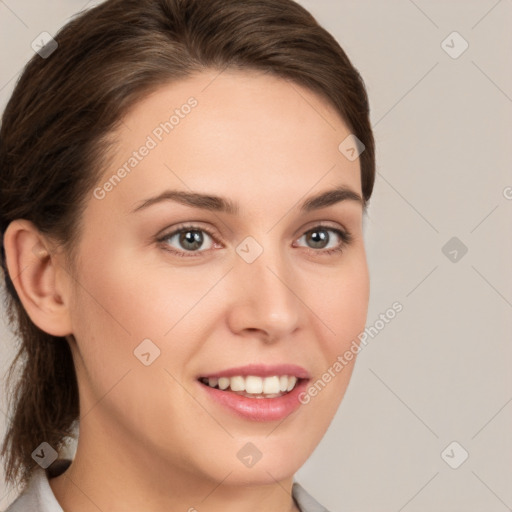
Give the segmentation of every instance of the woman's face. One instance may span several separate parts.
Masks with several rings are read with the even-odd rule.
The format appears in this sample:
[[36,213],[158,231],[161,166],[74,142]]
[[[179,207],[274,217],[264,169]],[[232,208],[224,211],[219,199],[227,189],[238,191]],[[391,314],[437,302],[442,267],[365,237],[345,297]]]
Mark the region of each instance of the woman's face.
[[[347,159],[338,147],[351,133],[333,109],[312,92],[287,81],[258,73],[209,71],[162,88],[137,104],[123,120],[110,164],[87,203],[74,278],[69,280],[71,292],[70,312],[76,346],[72,343],[81,399],[80,439],[77,455],[104,462],[109,456],[124,468],[135,460],[143,472],[150,466],[219,482],[228,476],[231,483],[269,483],[289,477],[305,462],[330,424],[348,384],[354,359],[337,372],[332,369],[364,328],[369,297],[369,280],[362,229],[363,203],[353,198],[307,202],[311,198],[342,186],[362,196],[359,159]],[[283,376],[300,377],[293,392],[283,397],[255,398],[261,385],[271,396],[294,384]],[[252,398],[229,391],[245,385]],[[351,241],[346,243],[337,230],[350,233]],[[320,378],[315,397],[307,391]],[[200,380],[211,376],[215,390]],[[226,202],[237,208],[221,208]],[[321,377],[330,370],[331,379]]]

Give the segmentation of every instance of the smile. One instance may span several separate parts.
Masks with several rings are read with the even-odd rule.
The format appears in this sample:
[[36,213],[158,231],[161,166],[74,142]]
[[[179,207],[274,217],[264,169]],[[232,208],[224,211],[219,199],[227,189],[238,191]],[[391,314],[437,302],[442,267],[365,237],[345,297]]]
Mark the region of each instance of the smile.
[[260,363],[221,369],[207,373],[199,373],[196,377],[197,384],[200,388],[199,394],[205,397],[213,406],[229,414],[237,416],[245,420],[262,422],[269,421],[280,421],[298,409],[302,405],[298,398],[305,390],[312,376],[303,366],[288,363],[274,364],[264,364]]
[[298,381],[297,377],[288,375],[277,375],[264,377],[252,375],[244,376],[239,375],[230,377],[211,377],[209,378],[203,377],[199,379],[204,385],[224,391],[230,391],[245,397],[254,398],[277,398],[284,395],[293,390]]

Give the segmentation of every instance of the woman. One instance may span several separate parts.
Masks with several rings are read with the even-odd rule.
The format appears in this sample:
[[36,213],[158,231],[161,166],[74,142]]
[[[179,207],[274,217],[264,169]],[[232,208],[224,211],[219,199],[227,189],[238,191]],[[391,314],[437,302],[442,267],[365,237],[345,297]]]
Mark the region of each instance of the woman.
[[[28,63],[4,112],[0,145],[2,257],[11,320],[22,341],[15,363],[21,363],[21,376],[11,375],[12,420],[3,445],[7,482],[23,484],[23,492],[8,511],[246,510],[303,511],[325,510],[293,478],[326,432],[346,389],[355,360],[338,369],[338,360],[364,328],[369,296],[369,279],[361,225],[375,180],[374,145],[364,82],[334,39],[302,7],[290,0],[108,0],[71,21]],[[79,434],[74,459],[63,457],[65,444],[78,426]]]

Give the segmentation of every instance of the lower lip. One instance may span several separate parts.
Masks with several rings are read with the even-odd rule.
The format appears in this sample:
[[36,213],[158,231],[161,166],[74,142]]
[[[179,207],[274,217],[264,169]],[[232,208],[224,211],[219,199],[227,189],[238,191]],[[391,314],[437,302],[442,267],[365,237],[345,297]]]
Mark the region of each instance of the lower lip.
[[228,391],[223,391],[217,388],[213,388],[198,381],[199,386],[204,389],[210,398],[245,419],[262,422],[282,420],[300,407],[299,395],[307,387],[307,380],[299,380],[293,390],[280,397],[272,398],[250,398]]

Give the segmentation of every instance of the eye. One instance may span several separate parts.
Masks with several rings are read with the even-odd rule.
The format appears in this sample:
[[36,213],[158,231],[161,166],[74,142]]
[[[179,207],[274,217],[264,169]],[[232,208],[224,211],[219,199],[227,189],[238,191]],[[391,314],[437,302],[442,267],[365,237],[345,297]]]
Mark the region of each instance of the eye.
[[[204,250],[205,239],[204,233],[206,235],[206,239],[210,238],[215,242],[217,242],[212,233],[204,228],[197,226],[190,225],[188,226],[184,226],[160,237],[157,241],[165,244],[167,250],[179,256],[195,256],[195,254],[185,254],[188,253],[193,253],[204,252],[210,249],[215,244],[211,243]],[[203,246],[203,250],[197,250],[201,248]],[[179,246],[173,245],[173,242]]]
[[[205,228],[194,225],[187,225],[178,228],[169,233],[165,234],[157,239],[158,242],[163,244],[166,250],[180,257],[195,257],[211,249],[219,242],[211,232]],[[330,226],[318,225],[304,233],[298,240],[305,238],[310,247],[305,248],[315,254],[327,255],[341,252],[352,240],[352,235],[347,231],[336,228]],[[205,240],[211,239],[211,242],[205,246]],[[334,242],[333,246],[328,246]],[[223,247],[219,245],[216,247]]]
[[[298,240],[305,238],[310,245],[309,249],[316,253],[319,253],[325,255],[342,252],[345,248],[352,240],[351,234],[347,231],[331,227],[329,226],[319,225],[307,231]],[[334,242],[334,246],[328,247],[331,242]],[[334,233],[334,237],[328,233]]]

